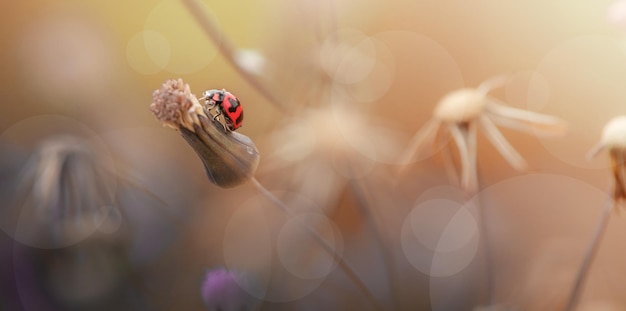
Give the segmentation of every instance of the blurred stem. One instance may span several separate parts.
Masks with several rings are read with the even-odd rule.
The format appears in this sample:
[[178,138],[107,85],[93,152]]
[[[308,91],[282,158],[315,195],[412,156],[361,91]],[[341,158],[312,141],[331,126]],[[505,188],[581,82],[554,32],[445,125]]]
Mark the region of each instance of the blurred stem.
[[168,219],[173,216],[177,224],[182,224],[183,218],[169,209],[170,205],[166,202],[158,195],[129,176],[121,174],[116,174],[120,182],[125,183],[129,187],[134,188],[146,194],[151,198],[157,202],[156,206],[159,211],[163,212]]
[[290,217],[296,219],[301,226],[313,237],[315,241],[319,243],[321,247],[337,261],[338,265],[355,284],[361,291],[365,297],[375,309],[380,311],[385,310],[377,301],[371,292],[355,272],[350,267],[346,261],[341,257],[335,251],[323,237],[312,228],[298,219],[288,206],[258,182],[256,178],[252,177],[250,181],[259,191]]
[[[481,181],[482,175],[478,167],[477,156],[477,144],[476,140],[477,136],[477,124],[472,123],[461,123],[454,126],[450,127],[451,133],[457,142],[457,146],[461,155],[461,160],[465,159],[464,164],[464,176],[462,179],[462,184],[470,198],[474,198],[479,219],[479,235],[482,246],[483,254],[485,262],[485,267],[487,294],[487,306],[490,307],[494,304],[494,285],[492,251],[491,246],[488,214],[486,210],[486,205],[483,201],[483,197],[481,193],[482,185]],[[464,153],[463,148],[466,148]]]
[[486,204],[484,204],[484,199],[480,191],[482,188],[482,176],[477,167],[477,176],[478,184],[475,202],[477,202],[477,206],[476,208],[479,215],[479,235],[481,239],[483,247],[483,255],[485,259],[485,269],[487,293],[487,306],[492,306],[494,303],[494,291],[493,264],[490,238],[489,233],[489,221],[488,214],[486,210]]
[[593,237],[584,256],[569,297],[565,311],[571,311],[575,310],[581,295],[581,292],[585,283],[589,270],[598,251],[600,243],[608,225],[612,209],[615,202],[614,197],[609,196],[601,215]]
[[[351,181],[352,190],[356,195],[358,201],[357,205],[361,213],[368,223],[372,231],[374,238],[378,244],[387,273],[387,278],[389,289],[393,298],[392,310],[398,310],[399,299],[397,297],[397,291],[395,285],[394,278],[396,270],[395,266],[395,262],[390,249],[384,238],[385,235],[381,234],[383,226],[380,222],[382,219],[381,215],[368,203],[372,201],[367,194],[372,193],[367,185],[363,180],[356,178]],[[355,172],[354,168],[350,166],[351,171]]]
[[286,105],[276,97],[263,85],[259,79],[237,63],[235,56],[236,48],[220,30],[216,23],[211,17],[211,16],[201,4],[198,0],[181,0],[191,14],[197,21],[213,43],[224,57],[237,72],[262,95],[278,108],[279,112],[288,113],[289,111]]
[[332,40],[336,43],[338,43],[338,39],[337,35],[338,27],[336,12],[335,7],[335,1],[333,0],[327,0],[328,2],[329,7],[330,23]]

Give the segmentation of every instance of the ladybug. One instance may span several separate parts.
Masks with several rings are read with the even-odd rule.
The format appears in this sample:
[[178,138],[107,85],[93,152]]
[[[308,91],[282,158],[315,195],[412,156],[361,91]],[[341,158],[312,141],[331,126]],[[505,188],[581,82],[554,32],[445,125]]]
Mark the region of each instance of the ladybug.
[[223,89],[219,90],[207,90],[203,94],[203,99],[205,100],[206,108],[210,109],[217,106],[217,113],[212,117],[215,119],[220,115],[224,114],[225,123],[224,128],[229,131],[234,131],[242,126],[243,118],[243,108],[240,102],[235,95]]

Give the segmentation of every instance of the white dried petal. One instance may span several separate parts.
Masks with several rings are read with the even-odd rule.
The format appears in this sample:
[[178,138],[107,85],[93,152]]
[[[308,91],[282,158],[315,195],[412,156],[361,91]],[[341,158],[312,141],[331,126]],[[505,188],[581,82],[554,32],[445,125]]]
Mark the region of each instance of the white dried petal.
[[483,116],[479,121],[485,135],[493,145],[507,161],[512,166],[517,170],[524,170],[528,167],[524,159],[506,139],[492,121],[487,117]]
[[567,123],[559,118],[552,116],[507,106],[496,99],[490,98],[487,102],[485,109],[494,122],[496,122],[500,125],[506,126],[510,128],[527,131],[531,131],[536,134],[547,136],[563,136],[567,131]]

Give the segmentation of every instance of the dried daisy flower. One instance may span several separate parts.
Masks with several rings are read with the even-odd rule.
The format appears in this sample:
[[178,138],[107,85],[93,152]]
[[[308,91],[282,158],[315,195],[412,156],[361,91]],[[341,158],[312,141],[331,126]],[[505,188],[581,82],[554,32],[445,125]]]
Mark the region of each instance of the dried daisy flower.
[[616,202],[626,199],[624,171],[624,164],[626,157],[626,116],[618,116],[609,121],[605,126],[603,130],[600,142],[590,151],[588,157],[591,158],[597,155],[601,151],[606,149],[609,153],[611,167],[613,175],[613,199]]
[[443,97],[434,109],[433,118],[416,133],[409,147],[402,157],[400,163],[406,166],[416,158],[423,150],[425,146],[433,144],[440,132],[448,131],[459,150],[462,168],[461,177],[462,188],[471,193],[477,190],[477,183],[476,160],[477,154],[476,135],[478,127],[482,128],[485,135],[512,167],[520,171],[527,167],[525,160],[510,144],[495,125],[498,125],[540,135],[563,135],[566,129],[566,124],[559,118],[534,112],[519,109],[507,106],[488,94],[491,90],[504,84],[506,77],[496,77],[484,82],[477,88],[465,88],[454,91]]
[[207,116],[203,107],[195,96],[191,93],[189,85],[184,83],[182,79],[166,81],[161,88],[153,92],[153,101],[149,108],[153,113],[164,125],[179,131],[181,135],[194,150],[203,162],[207,176],[212,182],[221,187],[227,188],[236,186],[248,180],[253,176],[258,164],[260,157],[255,145],[249,137],[235,132],[226,132],[223,125],[212,117]]
[[221,268],[207,271],[201,289],[201,294],[204,302],[210,310],[233,311],[247,311],[258,310],[260,303],[259,298],[254,296],[249,293],[250,287],[254,285],[253,279],[248,275],[240,272]]
[[626,146],[626,116],[619,116],[610,120],[603,129],[600,142],[589,152],[588,158],[592,158],[604,150],[608,150],[610,159],[613,178],[612,179],[612,194],[607,201],[600,217],[592,239],[585,253],[571,291],[566,310],[571,311],[575,310],[577,305],[590,268],[596,255],[603,236],[610,219],[611,211],[618,211],[617,207],[618,203],[626,198],[624,186],[624,165]]
[[[316,204],[299,209],[301,212],[312,211],[332,214],[339,205],[342,197],[351,192],[357,199],[356,207],[367,221],[369,229],[373,231],[374,239],[381,251],[386,266],[390,290],[394,288],[392,280],[394,262],[385,239],[383,218],[371,202],[374,195],[371,190],[369,176],[377,180],[387,177],[376,170],[376,164],[389,162],[394,159],[400,147],[391,131],[384,127],[372,124],[367,117],[355,109],[351,109],[346,105],[336,103],[318,108],[309,108],[299,111],[298,116],[286,122],[271,135],[272,153],[265,158],[267,164],[259,171],[262,175],[279,176],[275,181],[287,189],[312,200]],[[370,302],[374,300],[368,294]]]
[[[528,166],[523,158],[504,137],[496,125],[497,124],[510,128],[543,135],[559,135],[565,132],[566,126],[563,121],[555,117],[519,109],[507,106],[488,94],[495,88],[503,85],[506,81],[506,76],[498,76],[484,82],[477,88],[463,88],[452,92],[443,97],[434,109],[433,118],[416,133],[411,142],[410,146],[401,158],[400,163],[405,167],[416,158],[423,150],[425,146],[434,144],[437,138],[445,131],[449,133],[459,150],[461,163],[461,184],[463,189],[470,194],[475,194],[478,189],[477,156],[477,130],[480,126],[485,135],[512,167],[518,170],[523,170]],[[483,208],[479,209],[481,234],[487,269],[487,277],[488,307],[493,306],[493,273],[491,269],[491,258],[488,237],[488,227]]]

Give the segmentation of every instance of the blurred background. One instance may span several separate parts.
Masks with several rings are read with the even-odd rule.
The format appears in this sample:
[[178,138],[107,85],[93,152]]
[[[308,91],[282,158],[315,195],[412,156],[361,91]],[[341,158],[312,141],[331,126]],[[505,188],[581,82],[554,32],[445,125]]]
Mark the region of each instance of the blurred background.
[[[626,112],[626,7],[625,1],[368,0],[226,1],[200,0],[201,14],[214,22],[216,37],[212,40],[189,11],[188,1],[36,1],[5,1],[0,16],[0,310],[204,310],[215,306],[201,289],[207,270],[224,269],[241,273],[238,283],[257,303],[246,304],[244,310],[365,310],[371,307],[350,279],[297,224],[248,184],[224,190],[208,182],[201,162],[176,131],[163,127],[148,110],[154,92],[165,80],[182,77],[198,97],[204,90],[224,88],[238,96],[245,110],[244,126],[237,131],[253,139],[262,155],[256,178],[298,213],[297,219],[318,229],[355,271],[386,310],[472,310],[488,306],[489,291],[498,310],[556,310],[563,306],[609,190],[610,174],[606,153],[590,161],[585,155],[598,141],[605,122]],[[398,158],[414,134],[430,119],[435,105],[445,94],[463,87],[476,87],[483,81],[505,73],[508,81],[492,95],[513,107],[558,116],[569,124],[567,136],[548,139],[504,128],[501,132],[532,166],[530,172],[515,172],[479,131],[478,139],[479,197],[468,200],[456,179],[447,177],[444,162],[436,154],[416,160],[402,176],[396,175]],[[626,252],[622,238],[626,233],[626,220],[614,214],[581,297],[581,310],[626,310]],[[247,82],[250,78],[265,86],[274,101]],[[483,208],[487,230],[481,236],[479,208]],[[234,55],[221,55],[219,45],[234,46]],[[486,235],[491,246],[487,256],[482,252]],[[220,295],[240,302],[251,297]],[[494,278],[491,292],[486,285],[489,273]],[[448,149],[458,164],[455,147]]]

